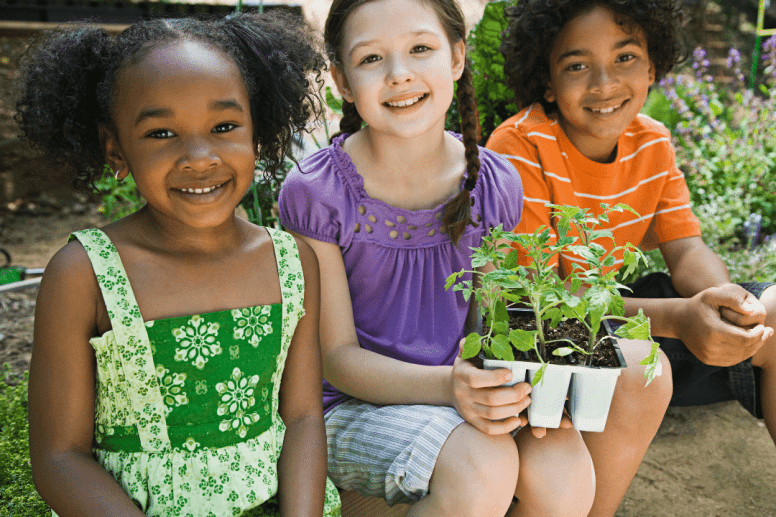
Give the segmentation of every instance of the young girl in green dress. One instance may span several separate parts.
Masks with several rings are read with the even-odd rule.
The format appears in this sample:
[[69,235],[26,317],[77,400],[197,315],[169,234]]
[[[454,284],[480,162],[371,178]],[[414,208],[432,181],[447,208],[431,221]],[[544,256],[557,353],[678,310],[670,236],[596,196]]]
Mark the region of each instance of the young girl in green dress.
[[220,20],[156,20],[139,23],[112,37],[99,28],[76,28],[50,34],[35,50],[23,70],[23,87],[16,118],[28,140],[74,170],[80,183],[93,186],[107,162],[119,180],[131,174],[147,204],[137,212],[103,228],[76,232],[48,265],[39,290],[30,376],[30,452],[35,483],[41,495],[58,515],[126,515],[181,516],[274,515],[315,516],[340,514],[337,492],[326,478],[326,440],[322,415],[320,352],[318,342],[319,296],[318,264],[310,247],[285,233],[262,228],[235,217],[235,209],[253,182],[256,159],[264,160],[271,174],[282,164],[293,133],[302,130],[310,116],[321,114],[315,86],[307,79],[323,67],[309,33],[286,18],[239,14]]

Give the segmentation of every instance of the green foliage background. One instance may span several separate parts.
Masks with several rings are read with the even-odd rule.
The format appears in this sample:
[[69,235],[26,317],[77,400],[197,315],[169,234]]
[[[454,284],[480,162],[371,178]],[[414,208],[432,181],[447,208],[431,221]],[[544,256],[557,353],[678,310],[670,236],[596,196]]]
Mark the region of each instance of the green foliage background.
[[12,378],[7,365],[4,365],[2,373],[3,379],[0,383],[0,515],[11,517],[33,517],[49,515],[49,510],[34,488],[29,460],[27,407],[27,395],[28,391],[27,372],[20,378]]

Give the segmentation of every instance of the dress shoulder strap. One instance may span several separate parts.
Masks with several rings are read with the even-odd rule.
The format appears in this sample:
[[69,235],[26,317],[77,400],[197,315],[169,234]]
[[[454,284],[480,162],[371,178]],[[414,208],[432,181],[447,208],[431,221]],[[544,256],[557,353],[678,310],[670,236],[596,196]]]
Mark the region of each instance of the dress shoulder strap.
[[299,252],[294,237],[286,232],[266,227],[273,241],[282,298],[282,327],[281,348],[277,360],[277,366],[273,378],[273,414],[277,415],[278,407],[278,394],[287,355],[298,322],[304,314],[304,277]]
[[88,229],[73,233],[69,240],[78,239],[86,251],[96,275],[101,292],[107,308],[116,342],[119,349],[123,372],[129,386],[128,391],[142,447],[145,451],[152,452],[171,450],[167,429],[163,402],[160,393],[147,331],[127,276],[116,247],[105,233],[98,229]]

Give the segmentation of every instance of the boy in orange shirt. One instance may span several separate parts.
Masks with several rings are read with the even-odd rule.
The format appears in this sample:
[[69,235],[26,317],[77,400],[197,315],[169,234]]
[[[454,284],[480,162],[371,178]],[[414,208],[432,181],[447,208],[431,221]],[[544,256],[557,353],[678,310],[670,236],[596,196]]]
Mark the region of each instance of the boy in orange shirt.
[[[688,188],[676,164],[667,128],[639,112],[655,79],[664,76],[681,58],[681,11],[675,1],[523,0],[506,12],[510,22],[501,46],[506,59],[505,70],[521,111],[497,127],[486,146],[507,156],[520,172],[524,188],[524,211],[515,233],[531,233],[540,225],[553,226],[546,203],[582,206],[600,214],[600,204],[628,203],[642,216],[612,214],[609,226],[617,243],[633,242],[645,249],[659,247],[671,274],[651,274],[635,283],[625,302],[626,317],[637,313],[640,307],[651,320],[652,332],[670,362],[673,384],[672,406],[700,405],[735,399],[755,416],[762,418],[776,443],[776,288],[771,284],[732,284],[724,263],[702,242],[698,219],[691,212]],[[597,472],[596,500],[590,515],[613,515],[659,426],[671,388],[671,375],[644,389],[639,360],[645,355],[642,342],[626,342],[621,345],[629,367],[620,378],[605,432],[583,434]],[[562,255],[557,266],[561,274],[570,272],[578,256]]]

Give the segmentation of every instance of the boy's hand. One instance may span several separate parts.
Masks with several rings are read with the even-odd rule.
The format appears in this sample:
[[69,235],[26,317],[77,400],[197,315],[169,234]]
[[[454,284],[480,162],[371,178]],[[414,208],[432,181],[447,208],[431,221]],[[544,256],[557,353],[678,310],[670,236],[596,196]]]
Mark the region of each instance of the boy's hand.
[[685,309],[677,315],[677,335],[694,355],[705,364],[720,366],[731,366],[753,356],[759,349],[773,334],[774,330],[763,325],[765,318],[765,309],[757,299],[741,287],[734,284],[727,284],[720,287],[707,289],[686,300]]
[[[452,380],[452,405],[467,422],[486,434],[493,435],[508,433],[519,427],[527,424],[527,417],[520,415],[530,403],[531,384],[522,382],[509,387],[500,387],[504,383],[511,379],[511,372],[505,369],[487,370],[478,368],[469,361],[461,358],[461,348],[454,364]],[[459,345],[463,345],[464,339]]]

